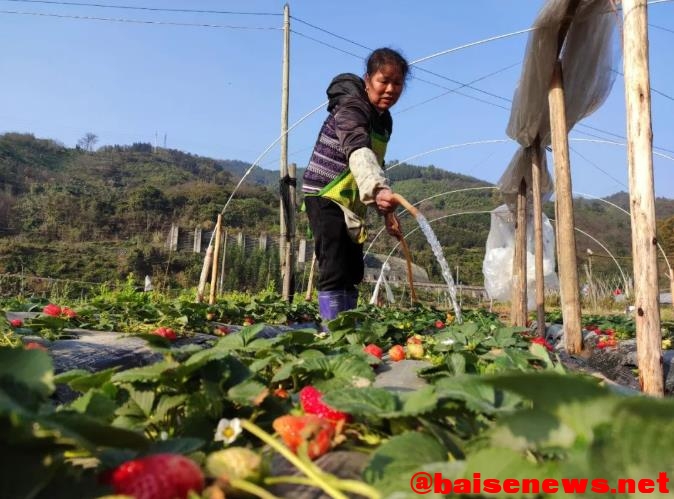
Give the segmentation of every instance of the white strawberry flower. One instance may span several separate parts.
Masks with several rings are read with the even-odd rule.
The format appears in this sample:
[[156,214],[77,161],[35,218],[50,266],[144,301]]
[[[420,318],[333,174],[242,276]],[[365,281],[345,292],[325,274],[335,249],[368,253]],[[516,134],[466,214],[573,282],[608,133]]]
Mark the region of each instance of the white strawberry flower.
[[238,435],[242,432],[241,423],[237,417],[230,420],[222,417],[218,424],[215,432],[214,441],[222,441],[225,445],[229,445],[237,439]]

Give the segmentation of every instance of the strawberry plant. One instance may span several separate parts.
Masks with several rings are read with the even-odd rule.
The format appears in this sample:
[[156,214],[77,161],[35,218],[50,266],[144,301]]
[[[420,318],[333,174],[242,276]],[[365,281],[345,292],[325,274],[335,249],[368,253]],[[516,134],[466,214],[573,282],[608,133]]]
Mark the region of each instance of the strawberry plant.
[[[456,478],[470,478],[475,471],[491,478],[509,478],[512,470],[540,478],[650,476],[666,463],[674,440],[666,430],[674,418],[673,402],[615,395],[598,381],[567,373],[547,346],[523,328],[506,327],[494,314],[479,310],[464,310],[464,323],[458,324],[443,311],[423,306],[395,310],[364,306],[336,317],[324,334],[298,314],[312,313],[311,306],[289,306],[270,293],[255,297],[232,296],[209,306],[132,290],[103,294],[99,300],[70,307],[78,316],[70,319],[62,310],[54,318],[79,324],[103,324],[145,337],[162,360],[130,369],[111,368],[97,372],[75,370],[55,375],[49,353],[20,347],[21,329],[0,322],[0,437],[5,445],[0,462],[0,497],[96,497],[113,493],[160,494],[213,497],[246,493],[264,497],[273,484],[292,483],[317,487],[335,498],[351,494],[377,499],[409,488],[410,476],[423,468]],[[427,384],[417,390],[403,392],[372,386],[385,365],[391,366],[395,356],[380,355],[395,346],[410,358],[422,357],[429,364],[418,373]],[[321,470],[314,460],[335,450],[356,450],[369,454],[361,481],[340,479]],[[164,337],[148,334],[159,329],[182,337],[198,331],[212,334],[212,340],[200,346],[179,347]],[[586,324],[606,340],[618,341],[620,321],[593,317]],[[299,471],[297,476],[269,476],[270,453],[279,453]],[[272,337],[263,336],[267,321],[289,322],[297,318],[309,326]],[[56,406],[49,397],[66,387],[76,395],[71,401]],[[29,304],[39,313],[47,302]],[[247,316],[253,324],[240,328]],[[215,329],[227,329],[216,337]]]

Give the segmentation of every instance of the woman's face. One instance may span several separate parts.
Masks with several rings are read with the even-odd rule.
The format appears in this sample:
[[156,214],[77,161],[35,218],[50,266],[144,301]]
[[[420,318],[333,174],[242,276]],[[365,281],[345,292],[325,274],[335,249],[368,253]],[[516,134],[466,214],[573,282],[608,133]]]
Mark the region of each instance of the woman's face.
[[404,78],[402,72],[394,65],[388,64],[382,66],[372,75],[368,74],[365,78],[366,90],[369,100],[375,108],[381,111],[389,110],[398,100],[402,92],[404,84]]

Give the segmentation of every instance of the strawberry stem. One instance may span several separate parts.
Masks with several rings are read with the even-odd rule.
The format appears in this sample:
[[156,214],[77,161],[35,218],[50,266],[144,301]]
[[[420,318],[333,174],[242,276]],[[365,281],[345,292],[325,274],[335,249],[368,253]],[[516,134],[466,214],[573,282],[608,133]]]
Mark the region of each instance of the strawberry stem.
[[258,497],[262,499],[278,499],[278,497],[272,494],[261,487],[246,480],[240,479],[232,479],[229,483],[233,488],[250,494]]
[[343,494],[336,488],[332,484],[328,483],[329,477],[311,462],[305,463],[294,454],[286,447],[255,424],[247,420],[241,420],[241,426],[246,430],[254,435],[278,452],[300,471],[313,481],[313,485],[317,486],[322,489],[325,493],[336,499],[349,499]]

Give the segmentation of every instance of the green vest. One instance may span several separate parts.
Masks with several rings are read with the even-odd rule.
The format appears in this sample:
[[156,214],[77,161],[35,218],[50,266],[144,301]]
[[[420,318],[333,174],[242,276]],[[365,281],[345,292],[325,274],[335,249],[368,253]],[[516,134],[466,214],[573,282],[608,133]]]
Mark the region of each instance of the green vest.
[[[364,224],[367,206],[360,200],[358,188],[354,177],[351,171],[347,166],[344,171],[323,188],[317,195],[331,200],[340,205],[345,212],[347,219],[347,226],[353,240],[360,244],[364,243],[367,238],[367,233]],[[380,134],[371,131],[370,136],[371,148],[378,160],[379,164],[383,167],[388,138]],[[348,218],[353,219],[350,225]]]

